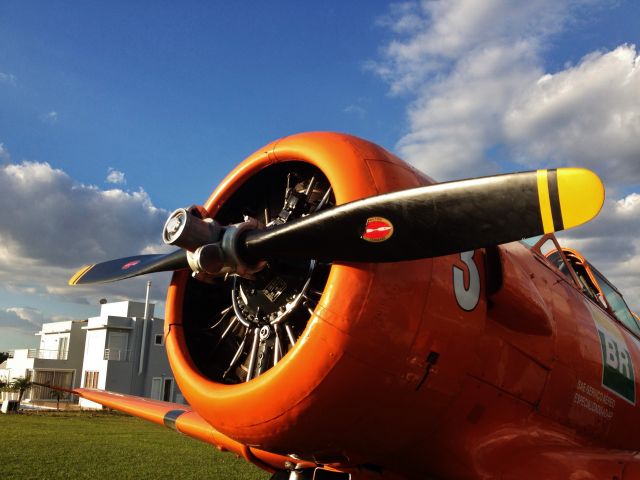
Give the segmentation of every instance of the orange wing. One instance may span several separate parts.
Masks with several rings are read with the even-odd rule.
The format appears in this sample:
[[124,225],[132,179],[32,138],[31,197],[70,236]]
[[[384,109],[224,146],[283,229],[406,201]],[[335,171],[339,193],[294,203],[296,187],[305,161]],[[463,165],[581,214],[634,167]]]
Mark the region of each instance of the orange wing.
[[[232,439],[216,430],[196,412],[186,405],[179,404],[90,388],[79,388],[71,390],[40,384],[39,385],[74,394],[86,399],[123,412],[172,429],[188,436],[213,445],[220,451],[227,451],[242,457],[257,466],[270,472],[287,468],[284,463],[291,463],[291,458],[284,456],[249,447]],[[314,464],[306,462],[298,462],[300,468],[313,468]]]

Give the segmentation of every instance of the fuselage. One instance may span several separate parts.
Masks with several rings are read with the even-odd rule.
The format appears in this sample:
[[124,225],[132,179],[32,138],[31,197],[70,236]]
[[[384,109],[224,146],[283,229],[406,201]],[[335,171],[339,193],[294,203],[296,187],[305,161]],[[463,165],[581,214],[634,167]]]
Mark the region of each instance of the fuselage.
[[[187,341],[191,280],[185,272],[176,273],[167,299],[167,349],[180,389],[198,414],[226,436],[253,448],[341,469],[355,468],[355,475],[419,478],[497,478],[496,471],[504,478],[568,478],[566,472],[587,471],[585,478],[603,478],[601,474],[621,475],[633,451],[640,448],[640,437],[628,426],[638,418],[635,396],[640,350],[634,336],[570,283],[562,272],[520,242],[431,259],[381,264],[333,264],[320,298],[294,348],[272,368],[247,382],[227,385],[205,376],[191,358]],[[320,169],[330,183],[338,204],[374,195],[430,184],[431,180],[381,148],[351,136],[321,133],[287,137],[256,152],[227,177],[204,206],[213,218],[246,180],[274,164],[293,161],[309,163]]]

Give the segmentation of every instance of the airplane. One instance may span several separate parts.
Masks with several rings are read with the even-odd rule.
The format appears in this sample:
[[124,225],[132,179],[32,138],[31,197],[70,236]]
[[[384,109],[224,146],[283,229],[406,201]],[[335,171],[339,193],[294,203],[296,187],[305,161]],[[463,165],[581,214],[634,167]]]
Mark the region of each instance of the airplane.
[[272,480],[341,479],[640,479],[640,435],[633,425],[639,421],[640,319],[630,311],[617,289],[577,251],[561,247],[553,233],[580,225],[596,217],[604,202],[604,187],[595,173],[579,168],[560,168],[437,183],[381,147],[360,138],[340,133],[314,132],[286,136],[258,150],[232,171],[203,205],[176,210],[166,222],[162,239],[178,248],[170,254],[139,255],[83,267],[68,282],[75,285],[113,281],[158,271],[174,271],[166,299],[165,346],[175,378],[189,406],[86,388],[72,389],[74,394],[170,428],[240,456],[273,474]]

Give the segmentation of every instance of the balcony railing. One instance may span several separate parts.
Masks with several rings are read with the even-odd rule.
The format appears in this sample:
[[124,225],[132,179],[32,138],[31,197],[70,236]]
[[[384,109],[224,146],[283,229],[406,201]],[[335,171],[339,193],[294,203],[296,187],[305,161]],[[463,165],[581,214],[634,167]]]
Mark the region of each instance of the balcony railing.
[[104,350],[104,360],[119,361],[130,361],[130,350],[108,348]]
[[30,358],[52,360],[67,360],[68,356],[68,350],[57,350],[35,349],[28,349],[27,357]]

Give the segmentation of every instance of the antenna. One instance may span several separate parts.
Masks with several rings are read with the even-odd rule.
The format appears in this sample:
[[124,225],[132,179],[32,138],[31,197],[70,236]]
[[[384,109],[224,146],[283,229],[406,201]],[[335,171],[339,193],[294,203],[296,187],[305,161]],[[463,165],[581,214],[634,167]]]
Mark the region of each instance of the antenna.
[[147,281],[146,296],[145,303],[144,318],[146,319],[150,318],[148,317],[149,309],[149,305],[150,291],[152,283],[151,281]]

